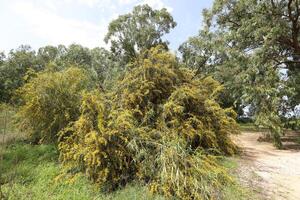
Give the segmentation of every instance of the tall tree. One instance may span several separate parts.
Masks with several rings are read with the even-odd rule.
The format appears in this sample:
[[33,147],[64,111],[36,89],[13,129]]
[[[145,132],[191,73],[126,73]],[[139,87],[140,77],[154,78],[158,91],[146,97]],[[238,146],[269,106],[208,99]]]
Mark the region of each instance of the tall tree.
[[15,50],[11,50],[7,58],[2,65],[0,69],[1,78],[0,87],[1,88],[0,101],[8,102],[11,98],[13,94],[16,89],[23,85],[25,80],[24,77],[29,69],[31,69],[35,71],[41,70],[42,68],[40,64],[38,62],[35,55],[35,51],[32,50],[30,46],[23,45],[21,46]]
[[97,79],[98,83],[101,88],[101,89],[108,88],[112,87],[116,81],[116,80],[120,73],[120,69],[119,64],[116,58],[114,58],[113,54],[109,51],[103,48],[97,48],[99,47],[95,48],[90,51],[91,57],[91,68],[95,71],[97,75]]
[[164,45],[167,49],[168,41],[163,41],[162,36],[168,33],[173,28],[176,26],[176,22],[174,22],[173,18],[168,11],[164,8],[160,10],[153,10],[150,6],[146,5],[141,5],[134,7],[133,12],[123,15],[119,16],[117,19],[112,21],[109,25],[108,32],[105,38],[105,42],[110,42],[111,46],[111,51],[117,56],[121,56],[126,63],[137,57],[137,54],[143,50],[148,49],[159,44]]
[[3,51],[2,53],[0,50],[0,66],[3,65],[5,59],[5,55]]
[[[235,79],[235,84],[239,83],[242,89],[240,97],[244,103],[251,104],[254,108],[255,118],[257,123],[268,127],[273,134],[276,144],[281,147],[280,136],[282,129],[280,118],[280,114],[284,114],[281,109],[281,104],[289,105],[289,111],[299,104],[299,84],[300,54],[300,25],[299,21],[300,11],[300,0],[215,0],[212,9],[204,11],[205,21],[205,26],[204,31],[211,33],[215,38],[207,43],[211,45],[213,61],[205,62],[219,69],[223,67],[225,72],[235,66],[238,70],[230,74]],[[186,59],[191,48],[186,45],[187,49],[183,52]],[[190,41],[187,43],[193,48],[198,45]],[[199,35],[198,39],[202,41],[206,38]],[[217,60],[221,57],[217,55],[225,55],[222,60]],[[216,68],[212,69],[214,74]],[[201,50],[205,47],[201,45]],[[286,75],[286,79],[282,73]],[[216,40],[218,44],[214,43]]]
[[87,48],[77,44],[71,44],[68,48],[65,56],[66,62],[70,63],[71,64],[75,64],[81,66],[91,66],[91,59],[90,50]]
[[224,44],[224,39],[222,34],[218,31],[212,32],[206,27],[205,29],[200,31],[198,35],[190,38],[179,47],[179,51],[182,53],[182,57],[184,64],[195,71],[194,77],[201,78],[207,76],[212,76],[221,83],[223,84],[224,90],[220,94],[219,101],[223,108],[233,107],[234,109],[240,116],[243,115],[243,108],[246,106],[242,103],[241,94],[242,96],[241,87],[241,79],[236,76],[246,67],[248,57],[243,57],[240,53],[233,49],[228,49]]
[[45,65],[51,62],[53,62],[58,58],[58,54],[59,52],[57,47],[48,45],[49,46],[42,47],[38,49],[37,56],[40,61]]

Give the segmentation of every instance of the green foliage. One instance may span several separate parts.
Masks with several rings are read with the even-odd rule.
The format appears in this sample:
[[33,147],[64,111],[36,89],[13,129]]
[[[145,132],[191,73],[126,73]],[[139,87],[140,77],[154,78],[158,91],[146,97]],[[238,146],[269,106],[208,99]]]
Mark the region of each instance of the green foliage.
[[242,86],[242,80],[239,76],[243,69],[248,67],[246,66],[247,59],[241,55],[234,49],[228,49],[224,42],[223,34],[217,31],[216,33],[212,32],[205,26],[204,30],[200,30],[199,35],[190,38],[184,43],[179,47],[179,51],[182,53],[183,61],[187,67],[195,70],[195,76],[200,77],[211,76],[218,81],[223,84],[224,88],[219,96],[218,101],[223,108],[228,108],[232,107],[240,116],[243,115],[243,107],[244,107],[241,96],[243,87]]
[[89,49],[80,45],[75,44],[71,44],[68,48],[66,53],[64,56],[65,62],[70,64],[74,64],[80,66],[86,67],[87,66],[91,66],[91,60],[92,60]]
[[114,86],[117,81],[118,77],[122,74],[122,68],[117,60],[110,51],[108,51],[103,48],[95,48],[90,51],[92,59],[91,66],[92,70],[96,72],[97,78],[97,83],[99,87],[102,87],[102,90],[110,89]]
[[217,155],[234,154],[237,147],[230,141],[229,134],[238,132],[238,128],[235,122],[235,114],[231,109],[223,110],[216,101],[217,94],[222,88],[219,83],[209,77],[201,80],[193,78],[192,71],[180,67],[174,56],[164,50],[162,45],[146,51],[131,65],[129,70],[118,84],[115,91],[108,93],[100,93],[96,91],[84,95],[81,107],[81,114],[78,120],[67,127],[59,133],[59,144],[60,158],[69,172],[83,171],[95,182],[108,191],[125,185],[135,179],[144,184],[148,184],[152,192],[160,193],[167,197],[175,197],[181,199],[208,199],[217,197],[223,186],[232,182],[225,169],[218,164]]
[[55,142],[57,132],[64,128],[69,122],[74,121],[78,118],[82,92],[91,88],[91,80],[84,70],[72,67],[60,72],[48,70],[35,74],[33,78],[21,88],[20,88],[18,92],[22,100],[22,104],[18,113],[19,124],[22,130],[26,131],[35,142]]
[[39,48],[37,54],[36,53],[36,58],[45,66],[50,63],[55,63],[60,66],[60,67],[65,68],[69,67],[71,65],[75,65],[87,69],[91,67],[92,58],[91,56],[90,49],[89,49],[78,44],[72,44],[67,47],[63,45],[53,46],[47,46]]
[[57,47],[48,45],[49,46],[42,47],[38,49],[37,55],[36,55],[39,60],[42,61],[44,66],[51,62],[53,62],[60,56],[59,53],[59,49]]
[[4,52],[1,52],[0,50],[0,64],[1,66],[4,62],[5,56]]
[[234,0],[230,1],[224,0],[215,0],[212,9],[208,10],[204,10],[205,26],[198,36],[192,38],[182,45],[181,50],[185,62],[190,63],[202,72],[212,76],[224,84],[226,92],[224,96],[225,102],[223,105],[240,105],[242,106],[250,105],[254,113],[254,117],[257,124],[270,129],[273,134],[276,145],[280,147],[281,145],[280,137],[282,133],[282,122],[279,116],[284,117],[287,113],[295,111],[295,106],[299,105],[299,83],[299,63],[300,49],[299,14],[300,6],[297,0],[278,1]]
[[258,127],[256,127],[254,123],[251,123],[248,122],[244,123],[239,123],[240,127],[241,132],[242,131],[249,132],[254,132],[258,131]]
[[29,46],[21,46],[16,50],[11,51],[6,58],[4,53],[0,52],[0,102],[15,104],[19,103],[18,99],[15,96],[16,91],[26,83],[35,72],[39,72],[45,70],[49,70],[49,64],[57,71],[61,71],[73,66],[86,70],[90,75],[97,86],[102,89],[109,88],[113,86],[121,71],[117,61],[113,57],[111,53],[103,48],[99,48],[89,49],[77,44],[72,44],[66,48],[64,45],[52,46],[47,46],[39,48],[37,52],[33,51]]
[[29,69],[36,71],[42,70],[40,65],[38,61],[35,57],[35,52],[28,46],[21,46],[15,50],[11,50],[6,60],[1,59],[0,66],[0,102],[4,102],[8,103],[13,95],[15,90],[24,84],[25,80],[23,78]]
[[[138,200],[142,199],[157,200],[167,199],[160,196],[151,194],[147,187],[139,185],[138,183],[131,184],[120,190],[118,190],[112,193],[100,193],[98,189],[87,180],[82,174],[66,180],[61,175],[61,167],[57,161],[58,153],[57,149],[52,145],[30,145],[21,141],[5,146],[1,145],[0,148],[0,182],[2,194],[4,199],[13,200],[28,200],[26,199],[38,200],[42,199],[59,200],[71,199],[78,200],[84,199],[88,200],[92,199],[107,200],[124,200],[131,199]],[[222,195],[221,199],[231,200],[234,199],[240,200],[245,199],[259,199],[257,198],[252,198],[253,194],[245,188],[243,188],[239,185],[233,184],[235,185],[229,185],[222,190],[223,195]],[[221,162],[225,167],[230,169],[235,168],[237,164],[228,159]]]
[[289,128],[293,130],[298,131],[300,130],[300,119],[296,117],[293,117],[289,118],[289,119],[285,121],[284,127],[287,128]]
[[119,16],[118,19],[114,20],[110,23],[108,28],[108,32],[104,40],[111,43],[111,50],[113,54],[117,57],[121,57],[125,64],[137,57],[140,52],[155,46],[159,44],[163,45],[167,48],[168,41],[162,41],[162,35],[169,33],[170,29],[174,28],[176,26],[176,22],[174,22],[173,18],[168,11],[164,8],[160,10],[153,10],[150,6],[146,5],[140,5],[135,7],[131,13]]
[[78,44],[71,44],[70,46],[66,47],[62,45],[56,46],[46,46],[39,49],[36,57],[46,66],[50,63],[58,66],[56,70],[63,70],[71,66],[75,66],[85,69],[91,75],[98,86],[103,88],[109,85],[111,85],[117,73],[116,70],[117,67],[111,53],[103,48],[98,48],[90,49],[82,46]]

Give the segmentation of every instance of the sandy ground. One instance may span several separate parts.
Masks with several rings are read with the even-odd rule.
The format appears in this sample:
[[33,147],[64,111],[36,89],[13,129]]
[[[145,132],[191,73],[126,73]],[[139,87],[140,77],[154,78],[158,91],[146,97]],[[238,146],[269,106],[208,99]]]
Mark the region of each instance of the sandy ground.
[[242,150],[242,157],[238,171],[241,181],[252,188],[258,188],[258,192],[263,199],[286,200],[300,200],[300,150],[278,150],[270,143],[257,141],[260,135],[259,133],[245,132],[235,138],[234,139],[238,145]]

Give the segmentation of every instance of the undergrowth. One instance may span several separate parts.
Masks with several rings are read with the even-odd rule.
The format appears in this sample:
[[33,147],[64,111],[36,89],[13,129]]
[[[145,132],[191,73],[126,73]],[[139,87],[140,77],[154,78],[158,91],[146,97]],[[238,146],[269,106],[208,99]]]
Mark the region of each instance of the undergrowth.
[[32,145],[22,141],[21,141],[4,146],[1,146],[0,157],[0,184],[1,188],[0,195],[0,200],[39,200],[43,199],[52,200],[64,200],[68,199],[77,200],[113,200],[137,199],[161,200],[164,198],[153,195],[148,191],[146,187],[140,186],[133,184],[127,186],[121,190],[118,190],[113,193],[107,194],[102,193],[81,174],[71,179],[65,180],[58,178],[61,174],[61,168],[58,162],[58,153],[56,149],[53,145]]
[[[98,188],[88,180],[81,174],[71,179],[66,180],[59,178],[61,175],[61,166],[57,161],[58,157],[58,153],[56,149],[53,145],[32,145],[23,141],[20,141],[0,147],[0,183],[2,194],[2,200],[39,200],[43,199],[56,200],[64,200],[68,199],[77,200],[129,200],[163,200],[167,198],[151,194],[147,187],[135,183],[128,185],[124,188],[108,194],[100,192]],[[250,189],[243,188],[236,180],[235,184],[228,185],[223,188],[220,199],[227,200],[241,200],[256,199]],[[220,164],[231,171],[234,171],[238,166],[237,162],[229,158],[224,158]]]

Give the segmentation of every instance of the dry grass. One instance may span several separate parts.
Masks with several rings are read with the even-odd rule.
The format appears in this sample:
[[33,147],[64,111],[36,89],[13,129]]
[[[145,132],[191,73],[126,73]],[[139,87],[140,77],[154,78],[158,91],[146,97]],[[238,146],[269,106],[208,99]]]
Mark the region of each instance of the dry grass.
[[14,116],[16,112],[16,108],[14,108],[6,104],[0,104],[0,145],[2,146],[5,144],[12,143],[19,139],[25,138],[25,134],[19,131],[18,130],[16,126]]

